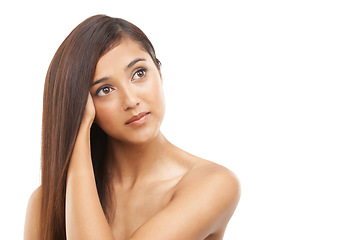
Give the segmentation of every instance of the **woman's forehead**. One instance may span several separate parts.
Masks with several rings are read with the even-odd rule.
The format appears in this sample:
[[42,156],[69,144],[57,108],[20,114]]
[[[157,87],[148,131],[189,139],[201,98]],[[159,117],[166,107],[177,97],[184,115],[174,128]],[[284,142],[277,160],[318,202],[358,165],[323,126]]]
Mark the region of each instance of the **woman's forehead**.
[[133,40],[129,39],[123,39],[120,43],[110,50],[100,58],[96,66],[95,73],[95,79],[99,75],[106,73],[112,72],[113,69],[122,70],[126,71],[127,70],[138,62],[141,61],[151,61],[151,57],[142,47],[139,43]]

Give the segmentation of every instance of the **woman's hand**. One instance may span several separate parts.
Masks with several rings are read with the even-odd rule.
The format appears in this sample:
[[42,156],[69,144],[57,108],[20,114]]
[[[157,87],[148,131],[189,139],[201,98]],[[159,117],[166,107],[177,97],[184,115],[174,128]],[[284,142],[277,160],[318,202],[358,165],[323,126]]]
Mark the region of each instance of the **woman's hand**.
[[91,127],[92,124],[95,118],[95,108],[91,94],[89,92],[87,102],[85,108],[84,114],[83,116],[81,125],[88,126],[86,127]]

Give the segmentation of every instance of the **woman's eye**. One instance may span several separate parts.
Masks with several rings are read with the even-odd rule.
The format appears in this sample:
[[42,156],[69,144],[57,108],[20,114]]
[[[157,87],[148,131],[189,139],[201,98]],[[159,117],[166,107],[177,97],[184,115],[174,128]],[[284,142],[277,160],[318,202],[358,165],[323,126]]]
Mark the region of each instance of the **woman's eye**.
[[133,81],[134,80],[140,79],[145,77],[147,69],[143,68],[142,68],[138,70],[137,70],[134,75],[133,77]]
[[112,92],[113,90],[112,88],[108,86],[105,86],[99,89],[98,90],[96,94],[96,95],[100,96],[104,96]]

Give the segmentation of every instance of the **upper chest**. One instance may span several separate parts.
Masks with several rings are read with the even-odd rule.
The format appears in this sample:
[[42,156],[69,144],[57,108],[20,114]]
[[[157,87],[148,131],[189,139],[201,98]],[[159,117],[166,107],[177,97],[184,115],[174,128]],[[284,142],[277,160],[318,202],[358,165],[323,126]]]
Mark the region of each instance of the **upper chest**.
[[121,189],[115,189],[114,200],[113,219],[110,223],[110,226],[114,235],[115,239],[120,240],[127,239],[143,224],[169,204],[174,193],[176,184],[180,179],[172,179],[172,180],[164,182],[160,184],[152,184],[131,190],[132,191],[125,191]]

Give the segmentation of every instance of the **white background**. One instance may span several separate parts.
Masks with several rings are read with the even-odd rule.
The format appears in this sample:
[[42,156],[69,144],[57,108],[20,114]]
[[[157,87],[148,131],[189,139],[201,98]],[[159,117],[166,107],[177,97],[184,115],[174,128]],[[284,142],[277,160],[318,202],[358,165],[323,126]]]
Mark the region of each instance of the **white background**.
[[0,181],[1,185],[0,228],[1,239],[22,239],[27,202],[32,192],[40,183],[40,160],[42,99],[44,79],[49,64],[57,48],[72,29],[87,17],[100,13],[129,20],[142,29],[151,40],[163,65],[163,74],[167,108],[162,131],[171,142],[189,152],[223,165],[234,171],[242,183],[242,196],[238,207],[229,225],[224,239],[360,239],[360,144],[360,86],[360,9],[356,1],[338,0],[267,1],[263,0],[241,1],[126,1],[9,1],[0,5],[1,43],[0,102],[1,106],[0,145],[1,156]]

